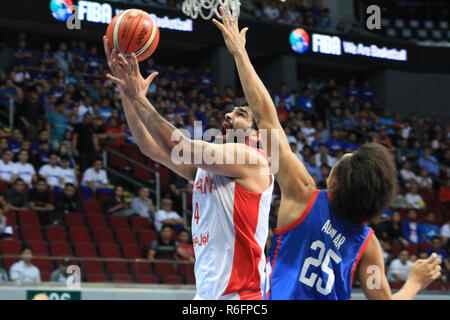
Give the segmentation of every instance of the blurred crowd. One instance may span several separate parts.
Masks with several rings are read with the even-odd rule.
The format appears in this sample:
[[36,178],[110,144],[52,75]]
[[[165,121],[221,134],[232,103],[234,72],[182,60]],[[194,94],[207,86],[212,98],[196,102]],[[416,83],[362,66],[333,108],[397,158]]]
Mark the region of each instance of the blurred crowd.
[[[7,116],[3,118],[0,130],[0,180],[1,232],[7,237],[8,229],[3,212],[9,211],[32,210],[38,212],[44,224],[54,225],[63,224],[62,215],[66,212],[78,212],[80,207],[79,199],[98,197],[100,193],[108,194],[110,199],[103,204],[104,214],[143,215],[152,221],[160,235],[150,246],[148,257],[152,259],[181,256],[186,259],[193,259],[189,249],[179,250],[181,243],[189,245],[189,235],[181,215],[180,193],[189,188],[190,182],[171,174],[169,192],[164,197],[161,210],[155,210],[148,188],[142,188],[132,201],[126,201],[124,195],[127,191],[121,186],[110,182],[99,155],[106,144],[124,145],[134,143],[122,111],[119,93],[112,83],[105,78],[107,68],[103,54],[95,47],[87,47],[78,41],[62,42],[53,47],[44,42],[37,57],[27,46],[26,36],[21,36],[14,52],[14,65],[0,73],[0,109],[6,114],[11,103],[15,106],[14,129],[9,128]],[[358,149],[363,142],[374,141],[384,145],[391,150],[398,167],[399,190],[394,202],[372,226],[381,240],[388,265],[399,259],[403,261],[405,251],[417,257],[432,250],[439,251],[443,258],[448,253],[450,193],[450,126],[441,117],[415,114],[403,115],[391,112],[378,102],[369,80],[353,78],[338,83],[334,78],[323,81],[313,79],[304,82],[301,88],[290,88],[283,83],[273,96],[280,121],[285,130],[292,150],[305,165],[319,188],[326,188],[326,180],[333,165],[346,153]],[[158,111],[176,127],[185,128],[194,136],[194,131],[218,128],[225,112],[230,111],[242,96],[231,87],[219,88],[213,83],[211,67],[195,70],[173,65],[157,66],[151,58],[139,65],[144,78],[156,70],[160,73],[148,91],[148,96]],[[269,226],[274,229],[279,205],[279,192],[275,191]],[[325,9],[317,8],[317,22]],[[246,10],[257,3],[245,2]],[[195,121],[201,121],[202,128],[193,125]],[[175,242],[172,232],[177,232],[179,239]],[[279,10],[278,4],[265,7]],[[442,266],[448,269],[448,258]]]

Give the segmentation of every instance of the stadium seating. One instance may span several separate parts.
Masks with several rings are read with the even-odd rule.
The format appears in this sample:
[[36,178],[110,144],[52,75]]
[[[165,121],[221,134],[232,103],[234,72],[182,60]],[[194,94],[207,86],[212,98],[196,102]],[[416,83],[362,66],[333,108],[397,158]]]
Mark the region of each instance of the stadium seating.
[[155,231],[140,230],[138,233],[139,243],[144,246],[147,247],[149,247],[152,241],[156,240],[157,236]]
[[154,268],[156,274],[160,276],[172,275],[176,275],[177,273],[174,263],[158,262],[153,264]]
[[123,254],[124,258],[129,259],[142,259],[143,257],[142,250],[138,245],[134,244],[126,244],[122,245]]
[[97,243],[113,243],[115,242],[111,230],[108,228],[95,228],[93,229],[93,233],[94,241]]
[[58,241],[63,242],[67,241],[67,237],[66,232],[63,227],[57,226],[50,226],[52,227],[48,227],[45,229],[46,237],[47,241],[53,242],[54,241]]
[[21,249],[21,245],[19,241],[12,239],[2,239],[4,240],[0,240],[0,252],[3,254],[9,254],[11,255],[20,254]]
[[105,271],[101,262],[100,261],[90,260],[86,260],[88,261],[83,261],[81,267],[82,272],[84,272],[90,274],[103,274]]
[[132,231],[128,229],[117,229],[116,231],[116,235],[118,243],[121,244],[135,244],[137,243],[136,238],[133,231]]
[[65,242],[60,241],[50,242],[50,247],[51,255],[54,256],[72,256],[73,254],[68,242],[64,241]]
[[26,226],[21,226],[21,232],[23,240],[43,240],[43,236],[40,227],[36,226],[28,225],[24,225]]
[[45,242],[40,240],[30,240],[26,242],[26,245],[32,248],[34,257],[35,256],[48,256],[49,254],[47,247]]
[[159,283],[159,279],[156,276],[152,275],[140,275],[136,277],[138,281],[138,283],[145,284],[157,284]]
[[91,237],[90,237],[88,229],[84,227],[73,227],[75,228],[70,228],[70,237],[71,241],[75,243],[80,242],[91,242]]
[[102,215],[88,215],[87,218],[88,222],[88,226],[91,228],[106,228],[108,227],[107,224],[105,217]]
[[101,274],[87,274],[86,279],[89,282],[96,283],[101,283],[108,282],[108,277],[103,273]]
[[180,276],[174,275],[167,275],[162,277],[162,283],[167,284],[183,284],[183,280]]
[[75,255],[78,257],[97,257],[97,253],[92,243],[76,243],[74,244],[75,250]]
[[152,226],[151,225],[148,219],[144,217],[136,217],[136,216],[131,218],[131,223],[133,231],[134,230],[150,230]]
[[30,225],[35,226],[39,226],[40,224],[39,218],[36,212],[32,211],[20,211],[19,214],[19,221],[21,226]]
[[128,229],[129,227],[129,225],[126,217],[122,216],[110,216],[110,224],[113,229]]
[[66,213],[65,216],[66,225],[69,227],[86,227],[84,220],[82,215],[77,213]]
[[105,243],[100,243],[99,246],[100,257],[105,258],[121,258],[121,255],[119,249],[117,245],[112,243],[111,244]]
[[130,275],[122,274],[114,274],[112,280],[115,283],[132,283],[134,282],[131,276]]
[[103,212],[99,203],[97,200],[84,200],[82,204],[84,212],[89,215],[92,214],[102,215]]

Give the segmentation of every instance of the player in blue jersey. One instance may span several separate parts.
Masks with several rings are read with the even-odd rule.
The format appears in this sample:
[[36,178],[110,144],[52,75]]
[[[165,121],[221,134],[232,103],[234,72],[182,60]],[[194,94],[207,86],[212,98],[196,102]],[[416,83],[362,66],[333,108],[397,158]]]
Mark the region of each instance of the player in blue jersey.
[[[440,276],[440,261],[434,254],[425,260],[417,260],[411,267],[408,278],[401,290],[393,295],[386,278],[381,247],[371,228],[365,225],[379,215],[390,205],[395,193],[397,174],[395,164],[389,150],[378,144],[367,144],[350,154],[346,154],[332,169],[327,182],[328,190],[316,190],[316,185],[303,164],[291,150],[287,139],[278,119],[275,107],[270,95],[253,68],[245,48],[247,27],[239,31],[236,18],[230,19],[229,11],[221,23],[214,19],[214,23],[221,31],[228,49],[234,58],[245,95],[256,120],[259,129],[268,129],[267,138],[263,143],[267,155],[272,159],[278,155],[279,169],[274,173],[281,190],[281,200],[277,224],[267,266],[266,299],[349,299],[351,296],[353,276],[357,272],[361,287],[368,299],[411,299],[423,288]],[[277,148],[273,145],[272,130],[278,133]]]

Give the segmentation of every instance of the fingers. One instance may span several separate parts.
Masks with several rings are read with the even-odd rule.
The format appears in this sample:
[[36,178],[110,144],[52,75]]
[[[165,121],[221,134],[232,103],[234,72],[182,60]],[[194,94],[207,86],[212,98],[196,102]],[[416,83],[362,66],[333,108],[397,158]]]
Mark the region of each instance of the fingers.
[[159,73],[158,72],[154,72],[145,79],[147,80],[145,80],[148,86],[151,84],[154,79]]
[[126,70],[130,70],[130,66],[129,62],[125,58],[123,54],[118,54],[118,59],[120,63],[125,69]]
[[114,83],[120,87],[121,86],[124,84],[124,81],[115,77],[108,73],[106,76],[109,80],[113,81]]
[[108,39],[105,34],[103,37],[104,48],[106,57],[109,58],[111,54],[111,50],[108,43]]
[[132,53],[131,65],[131,69],[136,75],[139,74],[139,63],[135,54],[136,53]]
[[247,27],[243,28],[240,32],[241,36],[245,39],[246,39],[246,34],[249,28]]
[[215,19],[212,19],[213,22],[219,29],[220,30],[223,32],[224,32],[224,25]]
[[225,26],[229,26],[229,20],[227,15],[224,11],[223,7],[220,7],[219,10],[220,13],[223,18],[222,17],[223,25]]
[[437,254],[436,253],[432,253],[425,261],[428,263],[430,263],[434,261],[437,257]]

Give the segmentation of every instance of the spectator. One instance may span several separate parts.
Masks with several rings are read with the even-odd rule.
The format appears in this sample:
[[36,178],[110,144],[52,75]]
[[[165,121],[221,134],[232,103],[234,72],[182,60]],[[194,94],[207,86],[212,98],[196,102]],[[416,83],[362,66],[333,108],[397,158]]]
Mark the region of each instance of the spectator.
[[17,178],[14,182],[11,189],[8,190],[5,195],[5,200],[4,211],[28,211],[28,196],[25,190],[25,183],[21,178]]
[[36,137],[41,124],[41,120],[45,112],[43,104],[39,100],[38,94],[35,90],[28,93],[28,97],[29,97],[19,110],[18,115],[25,130],[25,140],[35,141]]
[[425,151],[424,156],[419,159],[419,166],[422,168],[426,168],[430,174],[437,176],[438,176],[440,171],[439,164],[437,160],[432,154],[432,149],[430,148],[425,148]]
[[56,189],[56,190],[60,191],[59,188],[64,185],[64,182],[63,173],[61,169],[57,164],[58,160],[58,157],[56,153],[52,152],[49,156],[49,163],[41,167],[39,171],[39,175],[44,178],[45,178],[47,182],[51,187]]
[[441,266],[442,274],[440,280],[443,286],[443,289],[446,290],[447,275],[450,270],[450,263],[448,253],[442,247],[442,239],[438,236],[434,236],[431,242],[431,246],[427,251],[428,256],[432,254],[432,253],[436,253],[437,254],[437,258],[441,260],[442,261]]
[[[328,154],[328,150],[325,144],[320,144],[319,147],[318,151],[315,155],[316,161],[316,166],[321,166],[324,164],[330,167],[331,167],[334,165],[334,161],[332,157]],[[322,163],[322,160],[323,156],[326,161],[325,163]]]
[[21,178],[28,186],[30,188],[32,187],[32,183],[36,181],[37,177],[34,167],[29,163],[28,164],[29,155],[27,151],[25,150],[21,150],[18,155],[18,159],[19,161],[15,163],[15,172],[19,178]]
[[12,162],[13,154],[10,150],[5,150],[2,155],[2,159],[0,161],[0,181],[2,181],[6,183],[11,183],[18,177],[15,164]]
[[56,61],[54,54],[50,51],[51,49],[49,41],[43,44],[43,50],[40,56],[40,63],[45,65],[47,70],[54,70]]
[[105,131],[108,135],[108,139],[116,145],[120,146],[124,144],[125,143],[124,138],[126,138],[126,134],[124,131],[123,127],[120,125],[115,117],[110,117],[107,122],[107,124],[105,127]]
[[399,173],[400,173],[400,177],[402,178],[405,183],[405,186],[409,188],[412,185],[410,184],[414,184],[418,182],[418,180],[415,174],[410,169],[410,163],[406,161],[402,164],[402,168]]
[[67,156],[62,156],[60,160],[61,165],[60,170],[60,174],[62,178],[63,184],[65,184],[69,183],[75,186],[75,188],[78,184],[77,178],[74,169],[70,168],[70,158]]
[[328,8],[324,8],[321,12],[321,14],[318,19],[318,24],[317,26],[321,29],[322,29],[326,30],[331,28],[331,20],[329,17],[329,10]]
[[271,1],[269,5],[265,6],[264,11],[264,15],[266,19],[273,21],[277,20],[280,16],[280,12],[277,7],[275,1]]
[[418,209],[424,209],[425,207],[425,203],[423,199],[418,193],[418,189],[416,184],[412,184],[410,189],[408,193],[406,194],[405,199],[407,208]]
[[150,192],[149,188],[145,187],[143,187],[139,189],[139,196],[134,198],[131,203],[131,208],[137,213],[141,216],[152,220],[154,219],[154,212],[155,210],[154,205],[152,200],[149,196]]
[[292,107],[295,103],[293,95],[289,92],[288,88],[286,83],[282,83],[280,89],[280,93],[275,96],[274,100],[274,104],[277,106],[279,105],[279,101],[282,100],[285,102],[286,110],[290,111]]
[[340,140],[339,135],[339,131],[334,129],[333,129],[331,133],[331,137],[326,143],[326,147],[334,154],[338,153],[343,148],[343,144]]
[[114,215],[127,216],[134,215],[136,214],[134,210],[130,208],[129,204],[124,201],[123,192],[123,187],[121,186],[116,186],[114,189],[113,197],[106,202],[104,204],[104,210],[105,214]]
[[355,132],[351,132],[349,136],[349,141],[345,142],[343,145],[343,149],[344,149],[346,153],[350,153],[358,149],[359,149],[359,145],[357,142],[357,136]]
[[433,185],[433,182],[428,173],[428,172],[427,168],[423,167],[421,170],[420,176],[417,179],[417,183],[419,188],[422,189],[431,190]]
[[360,98],[362,101],[366,101],[373,102],[374,100],[374,93],[372,89],[371,90],[371,85],[369,80],[365,80],[363,86],[363,87],[360,91]]
[[21,251],[22,260],[13,264],[10,269],[10,280],[19,284],[36,283],[40,283],[41,279],[40,272],[38,268],[32,264],[33,254],[33,250],[29,247],[24,247]]
[[[4,214],[4,209],[0,209],[0,239],[9,238],[13,236],[13,231],[12,227],[8,225],[8,220],[6,216]],[[3,199],[0,195],[0,203],[2,206],[4,201]]]
[[178,241],[173,240],[172,237],[173,231],[170,225],[163,225],[158,235],[158,238],[151,243],[148,255],[148,259],[152,261],[157,260],[175,260],[175,252],[181,255],[185,254],[184,250],[180,250],[180,246]]
[[82,178],[81,187],[89,194],[95,192],[100,188],[103,192],[108,186],[108,180],[106,172],[102,167],[102,160],[97,158],[94,162],[91,168],[87,169],[84,173]]
[[68,267],[71,265],[71,260],[68,258],[64,258],[61,262],[59,266],[59,268],[52,272],[50,279],[51,282],[57,282],[66,284],[69,277],[69,275],[67,272]]
[[46,180],[42,178],[38,178],[36,183],[35,188],[29,191],[29,205],[30,209],[37,212],[42,224],[53,225],[58,225],[62,224],[59,215],[55,215],[54,212],[55,208],[51,200],[51,196],[47,189],[48,187]]
[[408,241],[409,243],[418,244],[422,243],[423,239],[423,238],[420,233],[420,225],[417,221],[416,223],[417,214],[415,210],[409,210],[408,213],[407,219],[403,220],[402,225],[403,229],[403,233],[405,237]]
[[158,210],[155,215],[155,227],[158,232],[161,231],[162,225],[168,225],[173,228],[180,229],[184,228],[183,224],[184,222],[180,215],[174,211],[172,211],[172,200],[167,198],[162,200],[162,209]]
[[386,222],[386,235],[385,239],[391,243],[396,243],[400,244],[404,248],[408,247],[408,242],[405,238],[401,221],[401,216],[399,212],[395,210],[392,214],[392,216],[391,220]]
[[58,195],[55,201],[55,211],[61,215],[66,213],[81,212],[81,204],[79,199],[77,195],[75,186],[71,183],[66,183],[63,192]]
[[312,112],[314,108],[314,102],[313,97],[311,91],[308,87],[304,87],[304,88],[301,95],[297,98],[296,102],[296,106],[300,108],[300,111],[308,113]]
[[399,282],[405,282],[408,276],[409,270],[412,264],[412,263],[409,259],[409,252],[406,250],[401,250],[397,258],[393,260],[389,266],[388,272],[387,275],[388,281]]
[[0,283],[4,282],[8,282],[9,280],[8,274],[7,273],[4,269],[0,267]]
[[14,61],[14,65],[23,65],[28,66],[29,64],[29,60],[30,60],[32,56],[31,52],[28,48],[27,50],[27,45],[26,41],[23,39],[19,41],[19,47],[15,49],[14,50],[14,55],[13,53]]
[[180,229],[177,233],[177,237],[180,248],[181,249],[177,251],[175,255],[175,259],[177,260],[184,261],[188,261],[192,263],[195,263],[195,254],[194,250],[193,245],[189,243],[189,234],[187,230],[185,229]]
[[85,113],[83,117],[83,122],[75,126],[74,130],[73,139],[72,145],[74,154],[78,158],[78,162],[81,172],[83,172],[94,162],[95,156],[94,150],[98,152],[100,150],[99,147],[97,138],[94,133],[94,129],[91,123],[92,121],[92,117],[89,113]]
[[426,216],[425,221],[420,227],[420,233],[422,237],[424,242],[428,244],[431,244],[432,239],[436,236],[440,235],[440,230],[438,226],[434,223],[435,221],[435,214],[432,212],[428,212]]
[[447,243],[447,247],[450,248],[450,216],[448,216],[447,221],[446,223],[441,226],[440,230],[440,234],[442,239],[444,243]]
[[23,94],[21,89],[17,86],[15,84],[12,79],[8,78],[5,83],[4,87],[0,89],[0,106],[3,112],[8,112],[11,99],[15,104],[19,104],[21,101]]
[[63,139],[64,133],[68,124],[68,118],[64,112],[64,104],[63,100],[58,100],[55,105],[55,110],[49,113],[47,117],[47,129],[50,133],[51,138],[53,147],[53,149],[57,149],[60,143]]

